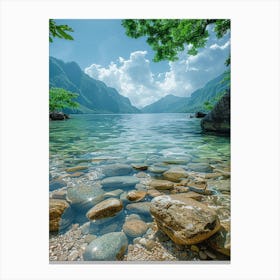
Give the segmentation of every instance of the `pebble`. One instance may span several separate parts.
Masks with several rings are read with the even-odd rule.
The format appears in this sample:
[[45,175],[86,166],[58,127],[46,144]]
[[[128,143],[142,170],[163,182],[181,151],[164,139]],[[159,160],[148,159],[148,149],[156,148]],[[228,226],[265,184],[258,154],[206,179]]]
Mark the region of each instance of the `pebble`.
[[198,253],[199,252],[199,248],[195,245],[191,245],[191,248],[190,248],[193,252],[197,252]]
[[207,256],[212,259],[216,259],[216,255],[211,252],[207,250],[204,251]]
[[199,251],[199,256],[201,260],[206,260],[207,258],[206,252],[205,254],[203,251]]

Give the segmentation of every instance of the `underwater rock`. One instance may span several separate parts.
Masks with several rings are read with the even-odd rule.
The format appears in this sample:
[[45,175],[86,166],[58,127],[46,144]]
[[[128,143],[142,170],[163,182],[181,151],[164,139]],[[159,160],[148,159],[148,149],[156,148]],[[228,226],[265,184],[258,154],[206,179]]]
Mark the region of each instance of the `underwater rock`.
[[84,260],[87,261],[111,261],[120,260],[127,250],[128,242],[126,235],[122,232],[111,232],[113,233],[108,233],[99,237],[95,239],[87,246],[83,255]]
[[199,243],[207,239],[218,231],[220,227],[220,222],[216,212],[203,204],[191,198],[186,198],[180,195],[182,197],[165,195],[163,196],[158,196],[152,200],[150,210],[156,221],[158,228],[164,232],[177,244],[181,244],[190,245]]

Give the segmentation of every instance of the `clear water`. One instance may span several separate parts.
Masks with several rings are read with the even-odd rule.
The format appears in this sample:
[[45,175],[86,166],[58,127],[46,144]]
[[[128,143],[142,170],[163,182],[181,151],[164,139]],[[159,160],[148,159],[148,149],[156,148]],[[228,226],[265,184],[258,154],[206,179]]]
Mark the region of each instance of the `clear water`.
[[[219,166],[229,166],[230,158],[230,138],[203,134],[200,127],[200,119],[190,118],[189,114],[132,114],[113,115],[72,115],[70,120],[50,122],[49,141],[49,148],[50,154],[49,161],[51,178],[62,178],[67,182],[67,186],[76,186],[80,184],[92,185],[94,182],[104,178],[102,167],[108,164],[117,163],[138,163],[150,165],[164,165],[164,167],[181,166],[188,170],[188,163],[206,163]],[[66,169],[80,165],[89,167],[84,175],[76,178],[67,176]],[[73,223],[77,222],[81,224],[86,222],[85,216],[75,212]],[[159,176],[148,171],[143,171],[153,178]],[[140,171],[135,170],[134,176]],[[125,215],[130,214],[125,210]],[[146,201],[152,199],[147,197]],[[225,207],[229,209],[229,204]]]

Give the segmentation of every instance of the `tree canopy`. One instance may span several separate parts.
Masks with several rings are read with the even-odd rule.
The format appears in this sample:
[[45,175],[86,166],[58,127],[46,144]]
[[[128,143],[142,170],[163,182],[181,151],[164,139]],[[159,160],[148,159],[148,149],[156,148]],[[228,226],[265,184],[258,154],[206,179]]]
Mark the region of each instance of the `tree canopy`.
[[73,40],[73,37],[69,34],[66,32],[73,32],[74,30],[70,27],[67,25],[57,25],[55,21],[52,19],[50,19],[49,22],[49,42],[51,43],[53,42],[53,38],[56,37],[63,39],[69,40]]
[[[126,31],[126,35],[133,38],[138,38],[143,36],[147,37],[147,42],[155,52],[154,62],[165,60],[174,61],[178,59],[178,53],[184,51],[186,45],[190,46],[187,54],[194,55],[198,54],[198,49],[205,46],[209,36],[207,26],[214,23],[214,28],[217,38],[222,38],[230,29],[230,19],[128,19],[121,22]],[[230,57],[226,60],[226,65],[230,65]]]
[[72,100],[78,96],[78,94],[67,91],[65,89],[59,88],[51,88],[49,92],[49,111],[52,112],[58,111],[63,109],[66,108],[74,108],[72,109],[78,108],[79,105],[80,104]]

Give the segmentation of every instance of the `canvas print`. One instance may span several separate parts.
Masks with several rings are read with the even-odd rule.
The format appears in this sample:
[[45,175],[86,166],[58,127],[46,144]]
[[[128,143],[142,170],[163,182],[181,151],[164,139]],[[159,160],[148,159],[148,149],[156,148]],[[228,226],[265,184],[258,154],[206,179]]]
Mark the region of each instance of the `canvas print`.
[[50,263],[142,262],[146,263],[167,262],[225,263],[230,261],[231,240],[230,235],[231,205],[230,133],[230,19],[49,19],[49,259]]

